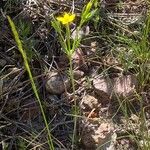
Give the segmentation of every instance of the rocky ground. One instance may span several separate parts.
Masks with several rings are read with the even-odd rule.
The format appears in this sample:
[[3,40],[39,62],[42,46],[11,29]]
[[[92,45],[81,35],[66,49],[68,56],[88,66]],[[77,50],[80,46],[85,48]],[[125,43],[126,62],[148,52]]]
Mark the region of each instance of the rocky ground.
[[[116,38],[120,35],[132,38],[140,37],[141,28],[145,25],[145,21],[149,11],[149,3],[143,0],[106,0],[98,3],[98,10],[97,18],[92,19],[81,31],[82,41],[80,46],[75,52],[73,56],[73,61],[75,84],[75,93],[78,105],[78,140],[75,150],[135,150],[139,149],[147,150],[150,148],[149,139],[149,131],[150,122],[149,107],[150,95],[149,78],[142,85],[137,72],[134,69],[134,65],[126,69],[120,58],[123,53],[129,49],[124,43],[120,41]],[[28,57],[32,71],[43,105],[47,118],[50,123],[52,135],[56,150],[67,150],[71,149],[71,136],[73,132],[73,94],[69,76],[68,75],[68,60],[66,56],[61,50],[56,34],[50,23],[52,14],[57,15],[72,8],[72,1],[61,0],[57,1],[30,0],[18,1],[6,1],[2,0],[0,3],[1,12],[0,19],[0,142],[0,148],[10,150],[17,149],[21,150],[28,149],[47,150],[48,146],[46,142],[46,132],[39,108],[34,96],[27,73],[24,67],[22,57],[18,51],[5,15],[8,15],[12,17],[16,25]],[[74,0],[74,10],[77,15],[78,20],[83,7],[87,2],[87,0],[82,0],[78,1]],[[130,54],[124,53],[123,59],[128,59]],[[147,76],[150,70],[148,60],[146,72]]]

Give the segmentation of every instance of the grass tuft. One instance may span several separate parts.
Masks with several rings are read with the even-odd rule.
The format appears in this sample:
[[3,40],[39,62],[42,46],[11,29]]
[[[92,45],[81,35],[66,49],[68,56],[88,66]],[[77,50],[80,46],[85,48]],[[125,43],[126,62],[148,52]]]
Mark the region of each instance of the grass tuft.
[[12,32],[14,36],[14,38],[16,42],[18,49],[21,54],[23,58],[24,64],[29,76],[31,83],[33,91],[39,104],[42,115],[44,120],[48,135],[48,140],[49,148],[50,150],[54,150],[54,147],[50,131],[46,117],[42,104],[42,103],[39,96],[35,83],[33,79],[33,78],[30,67],[28,61],[27,56],[24,50],[23,51],[23,47],[20,38],[19,40],[19,36],[14,23],[10,17],[8,16],[7,16]]

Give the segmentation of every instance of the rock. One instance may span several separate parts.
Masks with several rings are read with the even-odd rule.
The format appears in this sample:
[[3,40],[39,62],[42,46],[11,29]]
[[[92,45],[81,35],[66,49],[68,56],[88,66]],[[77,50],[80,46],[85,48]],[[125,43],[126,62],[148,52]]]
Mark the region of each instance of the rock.
[[113,95],[117,94],[119,96],[125,96],[123,97],[129,96],[135,93],[135,92],[137,88],[137,82],[138,84],[136,77],[132,75],[124,75],[124,76],[112,78],[103,78],[105,77],[95,78],[93,81],[93,86],[95,90],[96,93],[100,95],[101,95],[101,93],[111,96],[113,93]]
[[93,150],[99,147],[99,146],[105,144],[106,142],[108,147],[108,142],[110,146],[111,141],[111,137],[113,134],[113,132],[114,128],[112,123],[108,121],[101,120],[101,121],[90,120],[90,122],[88,119],[88,123],[84,125],[82,134],[81,139],[82,143],[84,146],[86,150],[90,150],[93,149]]
[[135,150],[139,148],[136,148],[136,147],[134,142],[133,144],[129,138],[121,138],[123,139],[119,139],[118,138],[117,143],[115,147],[116,150]]
[[0,67],[4,67],[6,64],[8,62],[4,59],[0,59]]
[[80,108],[84,111],[91,111],[92,110],[100,107],[100,103],[99,103],[97,98],[96,100],[96,98],[92,96],[87,94],[88,95],[85,95],[82,99],[80,106]]
[[70,86],[70,82],[68,77],[66,76],[68,75],[57,73],[59,72],[52,72],[47,75],[46,89],[49,93],[54,94],[61,94],[66,90],[64,89],[68,89]]
[[75,70],[74,73],[74,79],[77,80],[83,77],[84,76],[84,72],[79,70]]
[[[102,109],[101,98],[96,98],[96,97],[92,95],[87,94],[85,95],[84,95],[79,106],[81,110],[82,116],[85,116],[85,119],[82,118],[80,123],[81,133],[81,142],[85,150],[95,150],[100,145],[104,144],[105,146],[102,147],[108,147],[107,148],[111,145],[112,148],[113,146],[111,142],[110,142],[111,140],[112,132],[114,129],[113,125],[111,121],[112,120],[107,120],[102,116],[104,115],[99,115]],[[105,144],[106,143],[108,144]]]

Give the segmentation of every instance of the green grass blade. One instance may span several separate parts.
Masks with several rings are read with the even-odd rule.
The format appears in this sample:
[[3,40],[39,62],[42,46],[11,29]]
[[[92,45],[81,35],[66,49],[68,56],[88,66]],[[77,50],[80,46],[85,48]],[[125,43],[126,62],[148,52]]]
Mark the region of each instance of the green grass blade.
[[33,78],[29,65],[26,53],[25,52],[23,49],[23,47],[17,31],[15,25],[9,16],[7,16],[11,29],[15,39],[16,43],[18,47],[19,51],[21,54],[23,58],[24,64],[29,76],[33,91],[39,104],[41,111],[45,124],[48,134],[48,142],[50,150],[54,150],[53,142],[52,139],[50,131],[46,117],[41,101],[39,97],[39,94],[38,94],[36,86],[34,81]]

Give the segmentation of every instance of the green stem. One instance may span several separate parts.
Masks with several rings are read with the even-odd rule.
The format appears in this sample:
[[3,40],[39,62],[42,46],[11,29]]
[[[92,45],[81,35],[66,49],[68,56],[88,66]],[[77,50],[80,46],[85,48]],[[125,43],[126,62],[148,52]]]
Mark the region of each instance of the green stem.
[[[66,36],[67,42],[67,51],[70,53],[71,49],[70,37],[71,35],[70,36],[70,31],[69,24],[67,24],[66,27],[66,34],[67,38]],[[69,55],[70,55],[70,54],[69,54]]]
[[11,27],[12,32],[13,34],[18,47],[19,51],[21,54],[23,58],[25,67],[28,73],[32,87],[34,93],[39,104],[40,108],[42,114],[46,129],[47,129],[48,137],[48,143],[50,150],[54,150],[54,147],[50,131],[46,117],[41,101],[39,97],[39,95],[34,81],[33,78],[29,65],[26,53],[25,52],[23,49],[21,41],[19,38],[18,32],[17,31],[15,25],[9,16],[7,16],[9,23]]
[[73,93],[74,107],[73,112],[74,110],[74,127],[72,141],[72,150],[74,149],[74,145],[76,142],[76,136],[77,132],[76,134],[77,122],[77,115],[76,117],[77,113],[77,104],[75,94],[75,85],[74,78],[73,67],[72,60],[72,56],[69,56],[69,60],[70,70],[70,76],[72,87]]

